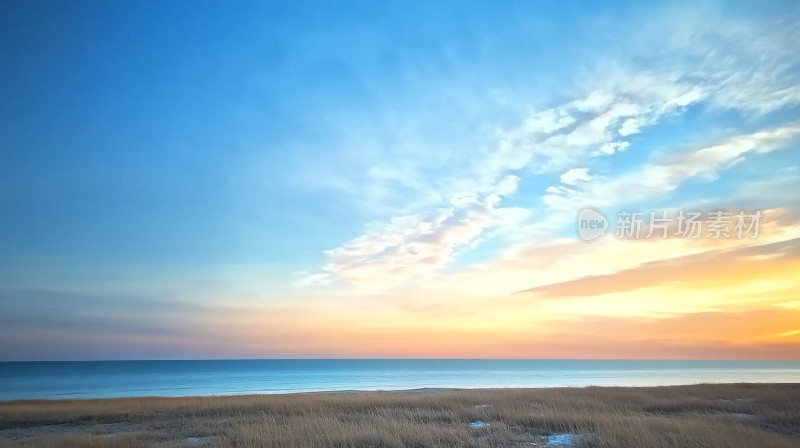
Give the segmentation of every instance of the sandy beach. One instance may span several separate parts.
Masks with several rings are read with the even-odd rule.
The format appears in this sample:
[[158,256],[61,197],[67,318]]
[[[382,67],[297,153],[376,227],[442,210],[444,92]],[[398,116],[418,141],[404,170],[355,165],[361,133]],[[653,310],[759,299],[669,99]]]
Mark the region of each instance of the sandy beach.
[[422,389],[413,391],[321,393],[171,398],[154,397],[90,400],[27,400],[0,403],[0,446],[41,447],[328,447],[679,447],[800,447],[800,384],[708,385],[636,388],[625,387],[465,390]]

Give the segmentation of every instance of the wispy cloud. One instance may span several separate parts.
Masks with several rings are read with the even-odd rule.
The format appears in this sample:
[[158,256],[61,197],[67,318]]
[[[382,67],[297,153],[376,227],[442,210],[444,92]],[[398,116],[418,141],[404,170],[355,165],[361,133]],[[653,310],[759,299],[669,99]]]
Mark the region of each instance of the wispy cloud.
[[619,172],[612,176],[595,177],[591,183],[567,188],[555,186],[548,189],[543,201],[551,212],[551,219],[564,219],[565,215],[571,217],[580,207],[591,206],[601,207],[635,203],[648,199],[658,199],[671,192],[687,180],[697,178],[714,179],[724,170],[744,160],[748,155],[765,153],[785,148],[800,136],[800,122],[792,122],[781,127],[733,137],[718,144],[676,154],[664,160],[648,162],[632,171]]
[[[325,267],[326,272],[338,275],[351,282],[363,285],[378,285],[389,288],[413,277],[424,276],[441,268],[451,261],[459,249],[475,242],[486,229],[518,223],[529,215],[526,210],[514,207],[500,207],[501,195],[491,194],[479,199],[473,196],[453,197],[448,207],[439,209],[428,215],[405,216],[394,218],[390,223],[327,252],[330,261]],[[512,192],[513,184],[498,189],[504,192]]]

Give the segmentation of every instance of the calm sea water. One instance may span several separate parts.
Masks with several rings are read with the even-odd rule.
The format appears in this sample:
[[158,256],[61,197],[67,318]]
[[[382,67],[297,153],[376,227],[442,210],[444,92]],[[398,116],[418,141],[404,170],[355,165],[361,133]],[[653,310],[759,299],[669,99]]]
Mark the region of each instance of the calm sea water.
[[0,400],[31,398],[83,398],[141,396],[174,396],[360,390],[390,390],[424,388],[472,388],[619,385],[633,386],[744,382],[800,382],[800,361],[666,361],[602,360],[200,360],[196,361],[109,361],[87,362],[0,362]]

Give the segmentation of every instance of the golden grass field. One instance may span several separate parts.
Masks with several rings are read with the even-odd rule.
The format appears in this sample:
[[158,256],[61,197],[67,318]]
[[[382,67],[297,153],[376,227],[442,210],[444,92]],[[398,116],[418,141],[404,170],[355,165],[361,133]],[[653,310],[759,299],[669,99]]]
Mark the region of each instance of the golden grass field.
[[[23,401],[0,403],[0,446],[37,447],[267,447],[281,448],[296,447],[548,447],[548,436],[564,433],[579,435],[577,447],[741,447],[745,448],[800,447],[800,384],[737,384],[639,388],[612,387],[331,393],[172,398],[134,398],[97,400]],[[479,421],[487,424],[475,429],[469,424]]]

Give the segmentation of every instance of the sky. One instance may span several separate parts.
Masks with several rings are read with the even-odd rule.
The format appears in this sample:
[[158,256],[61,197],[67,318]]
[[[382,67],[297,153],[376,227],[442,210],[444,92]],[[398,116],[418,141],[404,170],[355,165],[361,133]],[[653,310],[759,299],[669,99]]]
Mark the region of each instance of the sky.
[[[0,2],[0,360],[263,358],[505,358],[800,359],[800,52],[800,6],[792,1],[677,2],[507,1],[364,2],[48,1]],[[736,218],[725,224],[729,237],[678,235],[678,213],[700,213],[706,224],[716,212],[762,217],[742,238],[735,237]],[[578,216],[589,207],[609,224],[605,234],[585,242]],[[665,238],[648,234],[650,212],[671,217]],[[642,236],[625,235],[624,212],[645,216]]]

